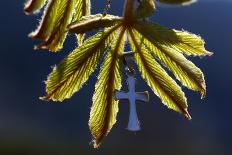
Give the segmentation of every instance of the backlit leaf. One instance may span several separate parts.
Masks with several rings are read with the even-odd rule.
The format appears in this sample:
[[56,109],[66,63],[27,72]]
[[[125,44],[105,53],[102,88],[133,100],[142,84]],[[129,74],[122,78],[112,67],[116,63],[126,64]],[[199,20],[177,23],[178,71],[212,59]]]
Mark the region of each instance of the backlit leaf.
[[133,32],[136,36],[137,38],[141,40],[148,50],[152,52],[152,54],[160,60],[175,76],[183,85],[193,90],[201,92],[202,96],[204,96],[206,91],[204,76],[200,69],[194,65],[191,61],[187,60],[183,55],[175,50],[167,46],[163,45],[158,42],[150,42],[149,39],[151,40],[150,38],[146,38],[144,37],[139,33],[135,30],[133,30]]
[[134,27],[142,35],[147,38],[152,42],[156,42],[158,43],[174,49],[178,51],[187,55],[200,56],[212,55],[213,53],[207,51],[204,47],[205,42],[198,36],[187,32],[185,31],[180,31],[169,29],[165,27],[160,26],[157,24],[151,22],[143,21],[137,21]]
[[45,10],[43,14],[42,19],[37,29],[33,32],[29,34],[30,37],[38,39],[45,40],[49,37],[52,32],[52,31],[54,28],[56,16],[56,14],[59,4],[59,0],[48,0],[48,4],[46,6]]
[[[73,20],[74,22],[79,20],[81,17],[85,16],[89,16],[91,13],[91,4],[90,0],[76,0],[77,2],[77,6],[75,10],[74,18]],[[77,37],[78,44],[81,45],[83,43],[85,36],[84,32],[83,34],[78,34],[76,35]]]
[[135,60],[137,64],[142,76],[147,83],[151,88],[153,91],[162,101],[167,107],[183,114],[189,119],[191,119],[191,117],[188,112],[187,109],[187,101],[185,96],[183,92],[179,86],[176,83],[162,68],[155,60],[147,50],[139,38],[136,37],[133,33],[131,29],[129,29],[129,39],[132,50],[134,53]]
[[41,21],[40,24],[36,30],[29,35],[30,37],[43,40],[43,42],[39,45],[35,47],[37,48],[48,49],[51,51],[56,52],[62,48],[63,46],[63,42],[64,42],[67,35],[67,27],[71,22],[73,20],[78,20],[81,16],[90,14],[90,1],[88,0],[48,0],[48,3],[45,10]]
[[152,16],[155,10],[155,5],[154,0],[140,0],[138,7],[135,12],[136,19],[137,18],[143,18],[147,17]]
[[[198,36],[185,31],[180,31],[166,28],[154,23],[150,22],[147,17],[151,16],[155,10],[155,5],[153,0],[126,0],[125,4],[123,17],[102,14],[90,15],[91,9],[90,0],[28,0],[24,8],[26,14],[31,14],[45,7],[41,21],[37,29],[29,35],[43,42],[35,48],[40,48],[47,49],[54,52],[59,51],[62,47],[68,32],[76,33],[78,43],[78,47],[74,50],[57,65],[53,69],[49,75],[46,82],[46,91],[47,95],[40,98],[44,100],[62,101],[70,97],[82,87],[103,57],[103,63],[101,66],[92,101],[93,101],[90,113],[89,127],[93,137],[94,147],[99,147],[104,137],[109,133],[116,121],[118,110],[118,101],[115,100],[114,95],[115,90],[120,90],[121,86],[121,73],[122,55],[124,51],[125,41],[129,40],[130,46],[134,54],[134,58],[142,77],[147,83],[155,94],[159,97],[164,105],[173,110],[183,114],[189,119],[192,119],[187,109],[188,107],[186,97],[180,86],[168,75],[161,65],[167,67],[182,84],[188,88],[200,92],[204,97],[206,90],[204,76],[200,69],[184,56],[204,56],[213,54],[204,49],[205,42]],[[186,4],[191,0],[157,0],[169,4]],[[96,29],[102,30],[85,41],[85,33]]]
[[43,97],[44,100],[62,101],[67,98],[69,98],[77,91],[81,88],[81,87],[87,80],[96,67],[99,61],[105,50],[115,36],[115,31],[119,25],[112,27],[98,33],[87,40],[84,44],[80,46],[76,49],[62,61],[59,65],[55,67],[49,76],[46,82],[46,88],[47,96]]
[[96,14],[96,15],[85,16],[81,18],[81,19],[76,22],[75,22],[68,26],[69,31],[73,33],[79,34],[80,33],[84,33],[88,31],[90,31],[96,29],[107,27],[109,27],[119,23],[122,22],[122,18],[117,16],[109,15]]
[[74,19],[73,20],[74,22],[79,20],[81,17],[90,15],[91,13],[91,4],[90,0],[76,0],[77,6],[75,9]]
[[119,102],[114,99],[114,92],[117,88],[118,91],[121,87],[121,76],[120,74],[121,68],[120,66],[121,62],[119,58],[119,55],[123,55],[122,54],[124,48],[125,34],[125,29],[121,29],[118,36],[116,38],[105,58],[103,63],[101,67],[100,73],[98,77],[98,80],[95,86],[95,92],[93,98],[93,104],[91,110],[89,124],[90,129],[94,139],[95,147],[99,146],[102,140],[108,133],[116,122],[116,118],[118,110],[118,103]]
[[175,4],[179,4],[186,5],[196,2],[198,0],[158,0],[156,1],[161,2],[167,4],[173,4],[171,5]]
[[39,11],[45,4],[47,0],[27,0],[27,2],[26,2],[24,7],[24,11],[27,15],[37,12],[35,11]]
[[67,27],[70,23],[72,19],[76,5],[76,1],[74,0],[57,0],[55,1],[60,1],[59,4],[52,6],[56,8],[55,12],[52,12],[56,15],[50,15],[55,19],[52,19],[54,24],[50,34],[48,38],[46,38],[46,41],[41,44],[37,46],[37,48],[48,49],[51,51],[55,52],[59,50],[63,47],[63,43],[66,37],[67,33]]

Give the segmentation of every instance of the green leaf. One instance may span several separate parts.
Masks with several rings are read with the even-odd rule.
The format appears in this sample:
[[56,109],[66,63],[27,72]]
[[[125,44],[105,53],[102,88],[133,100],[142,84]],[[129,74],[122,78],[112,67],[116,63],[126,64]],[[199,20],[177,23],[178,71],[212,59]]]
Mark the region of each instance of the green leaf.
[[27,0],[27,2],[26,2],[24,7],[24,11],[27,15],[37,12],[35,11],[39,11],[45,4],[47,0]]
[[183,114],[189,119],[191,119],[191,117],[188,112],[187,109],[187,101],[185,96],[182,90],[181,89],[176,83],[162,68],[155,60],[152,56],[147,50],[141,41],[141,39],[137,38],[134,34],[130,28],[129,31],[129,40],[132,50],[135,54],[134,57],[142,76],[147,83],[151,88],[153,91],[161,100],[167,107]]
[[98,77],[98,80],[95,86],[95,92],[93,98],[93,103],[90,114],[89,126],[92,134],[94,138],[95,145],[94,146],[95,148],[99,146],[102,140],[108,133],[116,122],[116,118],[118,110],[118,103],[119,102],[114,99],[114,91],[121,88],[121,78],[120,74],[121,66],[120,68],[121,62],[119,58],[119,55],[123,55],[122,54],[124,48],[125,36],[125,29],[121,29],[123,30],[120,30],[119,34],[114,41],[112,47],[111,45],[110,50],[107,54],[101,67],[100,73]]
[[77,6],[75,9],[74,20],[73,20],[74,22],[79,20],[81,17],[85,16],[89,16],[91,13],[91,4],[90,0],[76,0]]
[[67,27],[71,22],[74,12],[74,10],[76,6],[76,1],[74,0],[56,0],[61,2],[56,6],[52,6],[56,8],[54,18],[54,23],[53,28],[50,35],[49,36],[46,40],[46,41],[41,44],[36,47],[38,48],[44,49],[48,49],[51,51],[56,52],[62,48],[63,47],[63,43],[66,37],[67,33]]
[[69,31],[73,33],[79,34],[80,33],[84,33],[88,31],[90,31],[96,29],[107,27],[114,26],[112,25],[118,24],[122,22],[122,18],[117,16],[109,15],[108,14],[104,16],[105,15],[100,14],[96,14],[96,15],[85,16],[83,17],[79,20],[75,22],[68,26]]
[[140,0],[138,8],[136,9],[135,14],[136,18],[143,18],[147,17],[152,16],[155,10],[155,5],[154,0]]
[[[35,47],[38,49],[48,49],[51,51],[56,52],[63,48],[63,44],[67,35],[67,26],[71,23],[72,19],[76,20],[80,18],[80,17],[84,15],[88,15],[90,12],[90,4],[89,0],[49,0],[43,15],[42,19],[38,28],[33,32],[29,35],[30,37],[43,40],[43,42],[39,45]],[[84,11],[83,7],[86,6],[85,10]],[[75,12],[77,11],[83,11],[81,12]]]
[[[73,21],[76,22],[74,21],[78,21],[81,17],[85,16],[89,16],[91,13],[91,4],[90,0],[77,0],[77,6],[75,12]],[[78,45],[81,45],[83,43],[85,36],[84,32],[83,34],[78,34],[76,35],[78,43]]]
[[145,45],[148,50],[152,52],[152,54],[162,62],[175,76],[183,85],[190,89],[201,92],[203,98],[203,96],[205,96],[206,91],[206,87],[205,83],[204,76],[200,69],[194,65],[191,61],[187,60],[183,55],[174,49],[173,49],[158,42],[152,42],[148,40],[150,39],[144,37],[139,33],[135,30],[131,30],[137,38]]
[[54,28],[56,16],[56,14],[59,4],[59,0],[48,0],[48,4],[46,6],[45,10],[43,14],[42,19],[38,27],[35,31],[30,33],[29,36],[36,39],[46,40],[50,35],[52,32]]
[[[104,137],[109,133],[116,121],[117,114],[119,109],[118,104],[114,97],[114,91],[121,89],[121,59],[125,42],[128,38],[139,70],[143,78],[155,93],[167,107],[182,114],[189,119],[192,119],[187,109],[188,107],[186,97],[180,86],[172,79],[162,67],[161,64],[169,69],[180,82],[186,87],[199,92],[204,96],[206,89],[204,76],[200,69],[187,59],[183,55],[194,56],[213,55],[204,48],[205,42],[198,36],[184,31],[180,31],[169,29],[148,21],[147,17],[151,16],[155,10],[155,5],[153,0],[139,0],[139,6],[135,8],[135,0],[125,0],[124,17],[98,14],[96,15],[90,15],[90,0],[28,0],[25,6],[25,13],[31,14],[45,6],[41,22],[36,30],[30,34],[31,37],[42,40],[42,44],[38,45],[37,48],[44,48],[55,52],[61,49],[69,31],[77,34],[78,47],[74,50],[57,65],[53,69],[49,75],[46,82],[46,95],[40,98],[44,100],[62,101],[69,98],[80,89],[94,71],[102,57],[104,57],[103,62],[101,66],[92,101],[92,105],[90,113],[89,125],[94,141],[94,147],[99,147]],[[88,39],[84,41],[86,32],[96,29],[104,29]],[[185,1],[170,1],[166,0],[165,3],[174,4]]]
[[200,56],[212,55],[213,53],[207,51],[204,47],[205,42],[204,42],[202,38],[196,35],[189,33],[185,31],[179,31],[166,28],[159,25],[151,22],[141,21],[137,21],[134,26],[134,28],[146,38],[153,43],[156,42],[160,44],[164,45],[173,49],[175,49],[175,51],[178,51],[187,55]]
[[62,101],[65,99],[70,98],[74,93],[80,89],[82,85],[86,82],[92,72],[93,72],[97,65],[104,52],[114,37],[115,36],[115,32],[119,25],[112,27],[98,33],[87,40],[84,44],[80,46],[64,59],[63,59],[59,65],[55,67],[48,77],[46,84],[46,88],[47,96],[40,98],[45,100]]
[[173,4],[171,5],[175,4],[173,5],[179,4],[186,5],[191,4],[197,2],[197,0],[156,0],[159,2],[167,4]]

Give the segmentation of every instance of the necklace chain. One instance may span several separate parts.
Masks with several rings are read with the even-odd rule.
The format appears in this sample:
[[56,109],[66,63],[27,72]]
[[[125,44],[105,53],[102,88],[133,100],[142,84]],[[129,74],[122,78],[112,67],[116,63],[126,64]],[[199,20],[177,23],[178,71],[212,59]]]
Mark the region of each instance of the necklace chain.
[[108,12],[111,7],[111,0],[106,0],[105,8],[104,9],[103,14],[104,16],[108,14]]

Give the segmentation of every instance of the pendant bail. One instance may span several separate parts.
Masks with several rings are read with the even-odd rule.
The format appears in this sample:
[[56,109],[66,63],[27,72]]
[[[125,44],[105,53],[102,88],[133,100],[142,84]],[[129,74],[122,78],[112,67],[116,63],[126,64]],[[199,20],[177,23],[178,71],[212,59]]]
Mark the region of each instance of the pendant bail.
[[133,52],[131,51],[127,52],[124,52],[122,56],[123,57],[122,60],[125,67],[126,74],[129,75],[135,75],[136,72],[135,71],[132,67],[133,59]]

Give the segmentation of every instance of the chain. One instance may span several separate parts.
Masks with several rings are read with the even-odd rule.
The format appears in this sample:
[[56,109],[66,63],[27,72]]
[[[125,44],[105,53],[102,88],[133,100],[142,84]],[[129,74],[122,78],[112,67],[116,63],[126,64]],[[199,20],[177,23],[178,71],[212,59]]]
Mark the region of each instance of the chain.
[[106,0],[106,3],[103,13],[104,16],[108,14],[108,12],[111,7],[111,0]]

